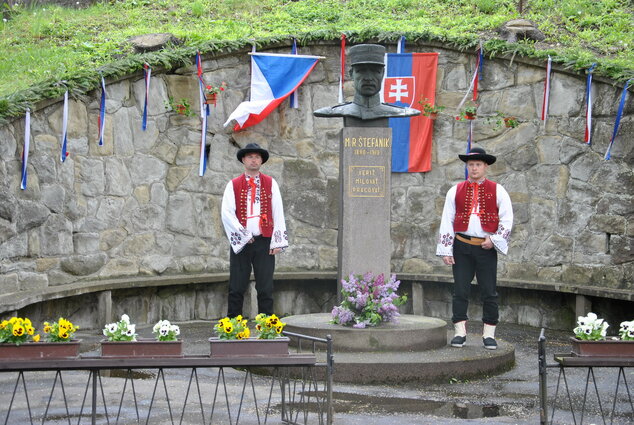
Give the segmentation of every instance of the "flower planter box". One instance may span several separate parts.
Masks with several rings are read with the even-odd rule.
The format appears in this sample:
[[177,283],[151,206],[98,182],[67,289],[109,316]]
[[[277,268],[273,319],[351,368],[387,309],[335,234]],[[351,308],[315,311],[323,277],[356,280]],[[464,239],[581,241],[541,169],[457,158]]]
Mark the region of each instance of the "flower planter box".
[[217,93],[207,93],[205,97],[206,97],[206,104],[210,104],[215,106],[217,101]]
[[45,359],[77,358],[79,354],[80,340],[74,340],[67,342],[29,342],[19,345],[4,343],[0,344],[0,359],[18,359],[22,360]]
[[272,339],[264,339],[250,338],[242,340],[222,340],[217,337],[209,338],[210,346],[210,357],[241,356],[288,356],[289,338],[283,337]]
[[101,340],[101,357],[142,357],[146,358],[167,357],[183,357],[182,346],[182,340],[174,341],[157,341],[153,339],[145,339],[141,338],[136,341],[113,341]]
[[570,339],[572,343],[572,353],[578,356],[614,357],[634,357],[634,341],[607,340],[601,341],[586,341],[571,337]]

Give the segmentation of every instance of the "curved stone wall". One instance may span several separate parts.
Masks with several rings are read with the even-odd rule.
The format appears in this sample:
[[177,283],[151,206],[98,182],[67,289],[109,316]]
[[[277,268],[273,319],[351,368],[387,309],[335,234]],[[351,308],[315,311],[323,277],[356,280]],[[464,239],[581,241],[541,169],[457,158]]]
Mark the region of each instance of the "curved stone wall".
[[[314,118],[311,111],[336,103],[339,60],[338,45],[328,43],[303,47],[300,52],[325,56],[299,91],[300,109],[289,109],[287,102],[256,127],[237,133],[221,127],[227,116],[248,94],[250,75],[247,52],[205,58],[205,79],[210,83],[227,82],[228,87],[209,118],[209,166],[204,178],[197,175],[200,129],[199,118],[179,116],[164,107],[167,98],[188,98],[197,113],[198,85],[193,65],[170,73],[153,70],[147,131],[140,130],[144,88],[141,74],[109,82],[104,147],[96,142],[99,92],[70,102],[69,156],[64,164],[58,160],[62,109],[60,100],[41,105],[33,114],[28,189],[19,188],[24,120],[19,120],[0,128],[0,294],[10,294],[75,282],[118,277],[220,272],[228,270],[228,244],[222,229],[219,208],[226,181],[243,171],[234,154],[248,142],[257,142],[271,150],[271,159],[262,169],[280,182],[292,246],[278,260],[279,271],[334,270],[337,264],[338,148],[341,120]],[[545,128],[539,120],[545,71],[542,65],[516,59],[486,60],[480,88],[480,115],[490,115],[498,110],[516,115],[522,122],[516,129],[495,128],[484,119],[475,120],[475,142],[499,157],[491,169],[491,178],[505,185],[513,200],[516,220],[509,256],[501,259],[500,276],[505,278],[557,282],[632,290],[634,207],[632,162],[634,151],[632,146],[634,101],[630,95],[611,162],[602,160],[612,132],[621,89],[594,79],[594,145],[584,145],[584,76],[554,71],[550,115]],[[395,273],[446,274],[450,272],[435,256],[435,245],[444,196],[450,186],[464,177],[463,163],[456,158],[466,147],[467,123],[454,120],[455,108],[466,90],[474,64],[474,56],[437,46],[411,46],[412,50],[440,52],[436,103],[448,106],[435,124],[432,172],[424,174],[392,174],[392,248],[392,268]],[[346,94],[352,96],[352,87],[347,82]],[[373,236],[370,228],[360,238]]]

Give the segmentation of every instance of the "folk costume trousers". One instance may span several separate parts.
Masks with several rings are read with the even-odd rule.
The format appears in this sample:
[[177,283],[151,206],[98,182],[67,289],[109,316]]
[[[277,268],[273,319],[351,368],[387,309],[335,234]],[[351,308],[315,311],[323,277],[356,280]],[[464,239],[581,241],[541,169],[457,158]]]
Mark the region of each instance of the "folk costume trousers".
[[498,296],[496,289],[497,261],[497,252],[494,248],[487,250],[479,246],[468,244],[456,239],[454,243],[453,252],[455,263],[452,267],[454,281],[452,311],[452,323],[468,320],[467,314],[472,280],[475,275],[479,287],[483,306],[482,322],[491,325],[497,325],[499,317]]
[[275,256],[269,254],[271,238],[256,236],[253,243],[247,244],[237,255],[230,248],[230,269],[228,303],[228,317],[232,318],[242,314],[243,309],[244,295],[248,287],[252,268],[255,276],[258,305],[258,313],[273,314],[273,278],[275,266]]

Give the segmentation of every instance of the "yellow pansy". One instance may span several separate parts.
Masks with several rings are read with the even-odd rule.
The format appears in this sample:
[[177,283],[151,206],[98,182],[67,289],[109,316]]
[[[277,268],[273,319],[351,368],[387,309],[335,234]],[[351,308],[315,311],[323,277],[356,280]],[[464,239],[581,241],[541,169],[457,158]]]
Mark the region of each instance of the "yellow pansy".
[[25,330],[23,326],[18,324],[14,324],[12,332],[14,336],[21,336],[23,335]]
[[37,334],[33,336],[32,339],[35,342],[39,342],[40,340],[40,336],[41,335]]

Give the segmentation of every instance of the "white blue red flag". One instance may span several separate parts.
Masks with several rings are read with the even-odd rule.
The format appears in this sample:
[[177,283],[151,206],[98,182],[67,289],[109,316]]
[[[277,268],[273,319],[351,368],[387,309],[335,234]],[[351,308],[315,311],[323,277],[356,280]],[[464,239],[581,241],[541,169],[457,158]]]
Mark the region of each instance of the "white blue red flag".
[[143,66],[144,78],[144,85],[145,91],[144,106],[142,120],[142,130],[145,131],[147,127],[148,106],[151,74],[151,68],[146,62]]
[[103,147],[104,143],[105,122],[106,110],[106,97],[107,97],[105,81],[102,75],[101,80],[101,87],[102,91],[100,103],[100,110],[98,118],[98,145]]
[[550,97],[551,80],[552,72],[552,59],[549,54],[546,67],[546,77],[544,85],[544,90],[542,106],[541,120],[544,121],[545,126],[548,117],[548,113]]
[[605,160],[610,160],[611,156],[611,150],[616,139],[618,134],[620,123],[622,117],[629,85],[632,80],[627,80],[624,87],[622,91],[621,97],[618,108],[614,126],[613,132],[608,148],[604,157]]
[[317,64],[319,57],[315,56],[286,54],[252,53],[251,58],[252,71],[251,80],[251,93],[250,100],[241,103],[231,114],[223,126],[227,126],[233,120],[237,121],[234,130],[241,130],[259,123],[265,118],[292,93],[302,84]]
[[206,143],[208,123],[208,117],[210,114],[210,106],[206,103],[205,88],[206,85],[203,79],[202,59],[199,51],[198,53],[197,51],[195,59],[197,70],[197,74],[199,86],[199,100],[201,123],[201,134],[199,154],[199,176],[204,176],[207,166],[207,158]]
[[[296,92],[292,92],[289,98],[289,107],[295,109],[299,108],[299,104],[297,92],[295,91]],[[291,54],[295,55],[299,54],[298,53],[296,38],[293,38],[293,42],[291,52]]]
[[596,62],[587,70],[586,93],[586,124],[585,129],[584,142],[591,146],[592,134],[592,109],[593,105],[592,88],[592,83],[593,71],[596,66]]
[[63,111],[62,124],[61,145],[60,160],[63,163],[69,154],[67,150],[67,145],[68,141],[67,136],[68,111],[68,91],[66,91],[64,95]]
[[30,147],[30,109],[27,107],[25,117],[25,129],[23,150],[22,157],[21,178],[21,182],[20,186],[23,191],[27,188],[28,166],[28,159]]
[[[435,96],[438,53],[404,53],[400,54],[388,53],[386,57],[386,74],[383,87],[383,102],[422,110],[422,106],[417,102],[426,98],[435,105]],[[392,129],[392,172],[427,172],[431,170],[433,120],[422,115],[406,118],[389,118],[389,124]]]

